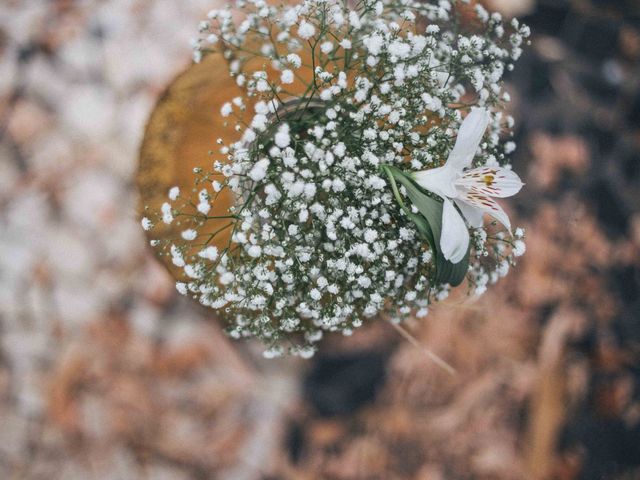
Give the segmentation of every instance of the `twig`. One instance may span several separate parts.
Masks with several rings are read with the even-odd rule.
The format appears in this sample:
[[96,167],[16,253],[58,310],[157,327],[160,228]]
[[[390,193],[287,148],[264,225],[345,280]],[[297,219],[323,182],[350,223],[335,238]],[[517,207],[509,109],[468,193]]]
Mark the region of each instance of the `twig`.
[[429,349],[418,341],[411,333],[401,326],[391,321],[389,322],[397,332],[414,346],[418,348],[432,361],[437,365],[448,373],[453,376],[457,374],[456,370],[444,360]]

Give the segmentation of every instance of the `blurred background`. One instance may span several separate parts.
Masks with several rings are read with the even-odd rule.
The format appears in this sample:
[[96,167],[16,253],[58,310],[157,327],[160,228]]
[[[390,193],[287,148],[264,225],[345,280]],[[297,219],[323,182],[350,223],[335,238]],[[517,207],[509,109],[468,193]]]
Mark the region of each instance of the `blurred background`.
[[364,329],[347,342],[332,338],[312,362],[257,360],[244,346],[227,341],[211,314],[177,295],[170,278],[151,255],[137,220],[135,179],[138,150],[147,117],[167,84],[190,64],[189,39],[215,0],[3,0],[0,6],[0,479],[218,479],[227,480],[386,479],[417,480],[640,479],[640,6],[638,0],[486,0],[487,6],[524,19],[534,30],[533,43],[508,80],[518,144],[514,164],[528,185],[508,207],[527,232],[529,250],[516,269],[479,300],[438,305],[426,320],[408,326],[415,338],[458,369],[453,377],[428,360],[425,353],[383,323]]

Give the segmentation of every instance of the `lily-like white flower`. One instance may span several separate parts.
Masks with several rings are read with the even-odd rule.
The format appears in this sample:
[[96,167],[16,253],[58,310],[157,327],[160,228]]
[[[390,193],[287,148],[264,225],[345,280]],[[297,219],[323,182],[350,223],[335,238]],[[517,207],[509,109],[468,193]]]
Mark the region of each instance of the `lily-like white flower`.
[[[519,192],[523,185],[518,175],[512,171],[501,167],[482,167],[469,169],[481,142],[490,120],[489,112],[483,108],[473,108],[461,125],[455,145],[444,166],[414,173],[414,178],[419,185],[444,199],[440,247],[445,258],[455,264],[463,259],[468,249],[470,238],[465,219],[471,227],[477,228],[483,226],[483,215],[487,213],[500,222],[510,231],[511,227],[508,216],[492,197],[502,198],[512,196]],[[454,202],[462,213],[464,219],[455,207]]]

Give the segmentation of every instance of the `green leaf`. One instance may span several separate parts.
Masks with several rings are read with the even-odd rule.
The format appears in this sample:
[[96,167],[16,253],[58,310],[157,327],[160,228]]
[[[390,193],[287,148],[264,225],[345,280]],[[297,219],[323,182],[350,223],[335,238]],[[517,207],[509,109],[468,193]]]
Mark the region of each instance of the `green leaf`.
[[434,254],[436,272],[432,280],[434,284],[448,283],[455,287],[462,283],[468,270],[470,250],[468,250],[463,260],[456,264],[445,259],[440,248],[440,239],[441,235],[443,203],[430,196],[407,174],[396,167],[386,165],[384,168],[393,178],[404,186],[412,203],[419,211],[420,215],[415,214],[403,205],[406,214],[415,224],[421,234],[429,244]]

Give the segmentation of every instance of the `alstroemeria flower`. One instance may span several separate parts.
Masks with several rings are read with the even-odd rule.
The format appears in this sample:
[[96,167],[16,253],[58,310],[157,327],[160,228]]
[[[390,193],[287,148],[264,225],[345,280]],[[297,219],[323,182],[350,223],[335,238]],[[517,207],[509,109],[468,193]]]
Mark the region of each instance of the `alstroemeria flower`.
[[[508,216],[492,197],[502,198],[512,196],[519,192],[523,185],[518,175],[512,171],[501,167],[489,167],[469,168],[478,149],[490,120],[489,112],[483,108],[473,108],[461,125],[455,145],[444,166],[414,173],[414,178],[419,185],[444,199],[440,247],[445,258],[455,264],[463,259],[469,247],[470,238],[465,219],[471,227],[477,228],[483,225],[483,215],[487,213],[501,223],[510,231],[511,227]],[[455,207],[454,203],[458,207],[464,218]]]

